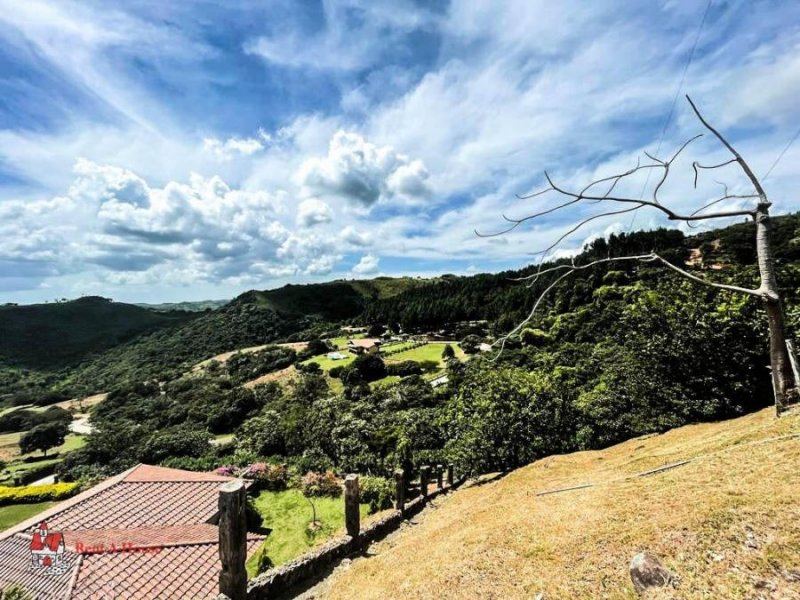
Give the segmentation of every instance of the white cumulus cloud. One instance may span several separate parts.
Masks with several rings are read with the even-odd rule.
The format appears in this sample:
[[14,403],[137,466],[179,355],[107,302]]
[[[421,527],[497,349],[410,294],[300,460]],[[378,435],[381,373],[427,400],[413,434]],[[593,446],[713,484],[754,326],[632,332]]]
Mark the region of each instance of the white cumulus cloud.
[[301,202],[298,208],[296,220],[298,225],[304,227],[310,227],[316,225],[330,222],[333,216],[333,212],[328,204],[316,198],[310,198]]
[[379,258],[373,255],[364,255],[360,260],[358,264],[353,267],[352,272],[361,275],[377,274],[379,268]]
[[328,194],[344,198],[364,206],[370,206],[382,199],[399,198],[405,200],[420,200],[428,194],[427,180],[429,175],[423,163],[398,152],[391,146],[378,146],[368,141],[359,134],[338,130],[330,141],[327,155],[323,157],[313,157],[303,162],[296,175],[297,181],[303,186],[321,195]]

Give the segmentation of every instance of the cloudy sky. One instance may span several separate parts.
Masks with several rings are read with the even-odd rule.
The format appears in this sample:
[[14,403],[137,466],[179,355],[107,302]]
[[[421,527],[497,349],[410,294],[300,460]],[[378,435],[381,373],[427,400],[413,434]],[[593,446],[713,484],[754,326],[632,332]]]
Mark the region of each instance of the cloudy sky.
[[[502,215],[519,216],[550,206],[557,198],[517,199],[515,195],[541,187],[544,168],[565,184],[577,185],[635,164],[637,155],[656,150],[679,83],[763,176],[800,126],[800,4],[792,0],[712,1],[689,69],[682,77],[707,5],[706,0],[555,2],[545,0],[422,2],[395,0],[284,1],[0,0],[0,301],[30,302],[95,293],[127,301],[169,301],[231,297],[250,288],[272,288],[286,283],[397,274],[469,273],[521,266],[596,206],[550,215],[502,237],[479,238],[473,230],[496,231],[503,226]],[[663,196],[675,207],[699,207],[720,191],[713,179],[724,178],[736,192],[748,191],[735,169],[708,175],[692,190],[690,160],[727,159],[708,136],[693,144]],[[764,182],[778,213],[800,209],[800,142],[793,145]],[[570,252],[595,235],[661,224],[657,214],[644,213],[595,220],[563,243],[560,252]],[[671,152],[682,139],[702,131],[681,98],[663,138],[661,155]],[[629,193],[639,196],[646,181],[632,181]]]

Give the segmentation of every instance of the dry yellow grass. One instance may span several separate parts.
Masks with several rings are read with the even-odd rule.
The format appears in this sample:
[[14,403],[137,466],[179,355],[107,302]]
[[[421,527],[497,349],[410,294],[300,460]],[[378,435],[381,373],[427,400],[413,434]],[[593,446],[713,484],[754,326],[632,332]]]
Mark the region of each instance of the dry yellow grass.
[[[776,420],[773,410],[767,410],[727,422],[687,426],[662,435],[632,440],[608,449],[546,458],[495,481],[465,488],[441,500],[417,518],[420,524],[405,528],[373,548],[372,556],[355,560],[349,567],[339,570],[313,594],[329,599],[441,598],[534,598],[541,592],[547,600],[575,598],[636,598],[627,570],[632,556],[645,549],[655,554],[682,579],[678,588],[652,594],[653,598],[717,599],[800,598],[800,421],[798,412]],[[629,476],[684,459],[693,459],[683,466],[643,478]],[[591,482],[596,487],[541,496],[536,492]]]

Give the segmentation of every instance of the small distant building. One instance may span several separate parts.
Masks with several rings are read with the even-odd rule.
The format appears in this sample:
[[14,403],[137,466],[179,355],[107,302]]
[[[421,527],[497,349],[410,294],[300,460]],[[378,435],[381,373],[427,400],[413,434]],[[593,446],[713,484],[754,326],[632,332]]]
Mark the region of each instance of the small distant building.
[[442,375],[430,381],[430,385],[434,388],[435,388],[448,383],[450,378],[446,375]]
[[336,352],[331,352],[327,354],[327,358],[333,360],[341,360],[346,358],[346,356],[342,353],[338,351],[334,351]]
[[348,341],[347,347],[350,352],[357,355],[377,352],[380,350],[381,340],[374,338],[365,338],[361,339],[352,339]]
[[493,350],[493,346],[491,344],[485,343],[481,343],[479,346],[479,350],[482,352],[488,352]]

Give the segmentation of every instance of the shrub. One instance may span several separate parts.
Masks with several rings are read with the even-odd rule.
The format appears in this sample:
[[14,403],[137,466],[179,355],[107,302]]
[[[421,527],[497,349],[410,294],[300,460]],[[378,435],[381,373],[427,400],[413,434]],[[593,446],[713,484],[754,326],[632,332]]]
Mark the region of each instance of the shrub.
[[275,491],[286,489],[290,478],[290,474],[288,469],[285,465],[281,465],[266,463],[255,463],[249,466],[246,476],[255,480],[259,488]]
[[332,497],[339,497],[342,493],[342,484],[340,479],[331,471],[327,471],[323,473],[310,471],[301,479],[301,490],[304,495],[308,497],[321,497],[325,496]]
[[34,597],[30,594],[22,587],[16,584],[12,584],[0,592],[0,600],[34,600]]
[[285,448],[284,434],[279,414],[272,410],[266,410],[260,415],[247,420],[240,428],[236,436],[239,449],[248,451],[259,456],[267,456],[283,453]]
[[388,375],[394,375],[403,377],[413,375],[419,375],[424,371],[418,362],[412,360],[408,360],[397,363],[387,365],[386,370]]
[[56,484],[17,487],[10,487],[0,486],[0,506],[15,504],[25,504],[49,501],[61,500],[69,497],[76,493],[79,487],[78,483],[60,483]]
[[215,456],[204,456],[202,457],[172,457],[162,461],[161,465],[171,468],[200,472],[206,472],[213,471],[219,462],[219,458]]
[[214,470],[217,475],[228,477],[235,477],[238,471],[237,467],[233,465],[223,465]]
[[339,378],[341,375],[344,368],[344,366],[340,365],[339,365],[332,368],[328,371],[328,375],[332,378]]
[[394,486],[392,481],[386,478],[374,476],[362,476],[359,481],[359,489],[361,502],[369,505],[370,514],[387,509],[392,508],[394,496]]

